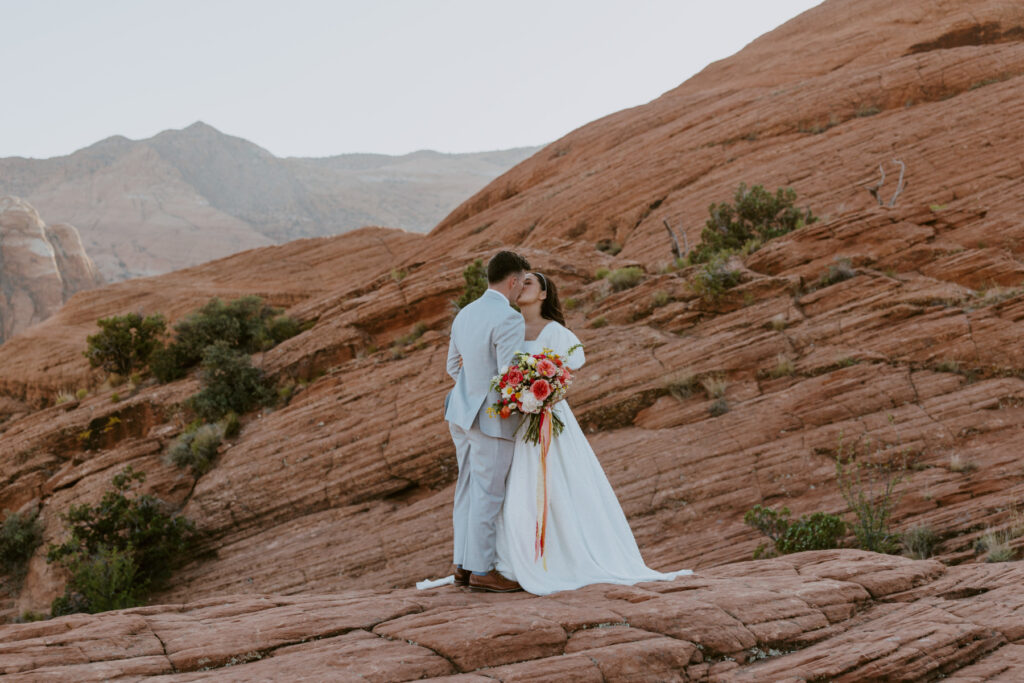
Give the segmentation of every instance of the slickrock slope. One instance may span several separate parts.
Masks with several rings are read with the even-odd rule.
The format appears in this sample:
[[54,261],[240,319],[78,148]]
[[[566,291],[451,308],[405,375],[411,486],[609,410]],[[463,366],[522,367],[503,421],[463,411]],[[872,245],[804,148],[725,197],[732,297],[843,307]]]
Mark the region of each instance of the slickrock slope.
[[[656,626],[622,611],[650,602],[640,592],[610,599],[607,586],[549,599],[618,614],[607,622],[650,631],[656,660],[696,679],[709,674],[770,681],[798,671],[802,677],[915,680],[955,673],[976,681],[1020,670],[1020,632],[1007,615],[1021,599],[1019,564],[989,565],[977,541],[990,530],[1007,532],[1012,552],[1022,551],[1024,473],[1018,456],[1024,423],[1024,192],[1024,133],[1024,9],[1000,2],[880,2],[836,0],[805,14],[649,104],[580,128],[495,181],[425,236],[378,228],[248,252],[176,273],[78,294],[58,315],[0,346],[0,509],[42,505],[47,541],[60,537],[58,513],[73,502],[97,499],[113,473],[126,462],[148,472],[147,488],[179,504],[205,534],[201,549],[155,602],[247,612],[254,593],[313,610],[365,590],[380,605],[411,601],[359,624],[356,636],[330,630],[289,635],[282,644],[320,635],[349,638],[294,651],[302,658],[412,643],[436,647],[418,634],[454,621],[464,598],[442,592],[432,617],[413,615],[428,598],[404,589],[448,569],[454,453],[440,416],[448,326],[466,262],[512,244],[558,281],[574,305],[567,321],[587,345],[587,361],[570,399],[625,509],[648,564],[658,569],[695,568],[698,577],[670,584],[677,599],[686,581],[727,580],[714,602],[757,637],[752,645],[715,646],[675,631],[682,624],[725,634],[712,612],[676,611]],[[213,470],[197,479],[162,462],[162,452],[189,419],[177,406],[198,387],[195,378],[149,387],[114,404],[79,355],[96,318],[130,309],[180,316],[212,295],[228,297],[258,293],[315,326],[256,359],[276,379],[303,381],[288,405],[245,416],[240,436],[222,448]],[[857,442],[862,462],[906,457],[893,524],[898,531],[926,523],[939,533],[936,559],[923,563],[846,551],[746,564],[762,538],[741,521],[753,504],[849,514],[836,486],[834,455]],[[822,220],[732,259],[744,280],[713,305],[695,296],[689,284],[696,269],[664,269],[670,258],[664,218],[695,245],[709,202],[728,200],[739,183],[792,186]],[[893,589],[863,584],[871,599],[846,616],[818,618],[740,616],[719,602],[770,579],[792,600],[813,564],[882,563],[882,578],[920,570],[922,577]],[[44,608],[62,585],[39,551],[10,613]],[[681,374],[726,380],[728,412],[713,418],[704,391],[671,394],[672,380]],[[538,616],[528,631],[542,643],[523,660],[552,658],[569,636],[559,617]],[[423,668],[379,677],[437,675],[520,660],[461,663],[401,646]],[[892,207],[879,207],[866,190],[887,163],[886,203],[895,189],[894,156],[907,163],[906,187]],[[156,606],[140,612],[53,622],[100,629],[128,618],[135,633],[159,632],[139,619],[169,610]],[[594,269],[631,264],[647,272],[639,285],[616,293]],[[247,626],[244,643],[207,656],[212,666],[266,648]],[[788,652],[731,672],[725,656],[754,647]],[[46,407],[57,391],[88,386],[87,399]],[[455,633],[488,632],[470,609]],[[419,339],[391,348],[418,321],[428,328]],[[628,678],[621,672],[588,655],[608,681]],[[847,279],[819,280],[839,258]],[[102,429],[120,419],[101,440],[83,442],[77,435]],[[781,620],[794,624],[761,634],[752,625]],[[624,246],[614,258],[595,247],[606,239]],[[719,653],[695,660],[698,642]],[[5,634],[57,626],[8,626]],[[154,671],[170,671],[160,649]],[[481,657],[508,651],[474,647]]]
[[1024,674],[1024,602],[1020,589],[1024,567],[981,565],[948,568],[935,561],[916,561],[849,550],[801,553],[777,560],[740,563],[669,582],[622,586],[601,584],[545,597],[477,594],[450,586],[434,590],[358,591],[333,594],[272,595],[250,594],[92,615],[75,615],[46,622],[5,627],[0,653],[0,671],[13,681],[74,681],[125,680],[145,676],[157,680],[407,681],[424,678],[458,681],[629,681],[928,680],[945,676],[958,681],[1019,680]]
[[101,285],[103,281],[83,247],[78,233],[74,226],[64,224],[46,225],[30,204],[16,197],[0,196],[0,343],[20,331],[47,318],[55,312],[75,293]]
[[134,141],[116,135],[67,156],[41,160],[18,158],[0,159],[0,192],[23,196],[52,219],[76,224],[100,271],[111,281],[164,273],[247,249],[301,238],[334,235],[366,225],[388,225],[425,233],[469,195],[537,149],[527,148],[467,154],[443,154],[425,151],[399,156],[352,154],[323,158],[278,158],[254,144],[198,122],[185,129],[165,131],[149,139]]

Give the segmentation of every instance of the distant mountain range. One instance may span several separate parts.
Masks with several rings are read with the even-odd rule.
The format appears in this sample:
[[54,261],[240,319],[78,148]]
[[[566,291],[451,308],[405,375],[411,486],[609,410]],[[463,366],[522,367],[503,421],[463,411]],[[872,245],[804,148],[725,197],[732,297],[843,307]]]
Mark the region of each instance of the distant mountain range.
[[301,238],[333,235],[368,225],[381,225],[425,233],[462,202],[499,175],[538,150],[539,146],[468,154],[444,154],[425,150],[401,156],[351,154],[321,158],[279,158],[245,139],[227,135],[199,121],[183,130],[169,130],[142,141],[113,136],[69,155],[47,159],[0,158],[0,195],[17,195],[32,204],[52,222],[73,224],[79,231],[86,250],[108,281],[165,273],[239,251]]

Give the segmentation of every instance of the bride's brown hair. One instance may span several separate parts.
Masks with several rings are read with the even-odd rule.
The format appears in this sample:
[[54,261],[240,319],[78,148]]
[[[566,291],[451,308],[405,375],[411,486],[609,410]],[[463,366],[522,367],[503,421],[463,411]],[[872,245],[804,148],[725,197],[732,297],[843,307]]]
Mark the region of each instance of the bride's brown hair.
[[565,317],[558,297],[557,288],[554,282],[539,272],[533,273],[538,279],[541,288],[547,295],[543,301],[540,313],[543,318],[555,321],[565,326]]

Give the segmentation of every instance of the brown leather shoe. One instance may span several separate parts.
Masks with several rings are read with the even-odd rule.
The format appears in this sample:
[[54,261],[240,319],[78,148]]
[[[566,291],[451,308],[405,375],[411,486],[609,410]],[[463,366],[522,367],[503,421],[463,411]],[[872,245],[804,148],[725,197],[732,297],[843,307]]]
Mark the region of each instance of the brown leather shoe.
[[471,573],[469,570],[463,569],[454,564],[453,563],[451,571],[454,576],[454,582],[456,586],[468,586]]
[[519,583],[505,578],[496,570],[491,570],[486,576],[480,576],[471,573],[468,584],[471,590],[478,591],[486,591],[500,593],[506,593],[515,592],[523,590]]

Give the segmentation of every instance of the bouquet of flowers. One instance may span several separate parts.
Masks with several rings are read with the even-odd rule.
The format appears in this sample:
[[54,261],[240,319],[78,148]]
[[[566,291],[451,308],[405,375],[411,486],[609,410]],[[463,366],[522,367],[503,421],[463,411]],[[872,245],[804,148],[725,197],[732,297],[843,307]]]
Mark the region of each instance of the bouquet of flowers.
[[[512,363],[491,381],[491,388],[500,394],[500,400],[488,408],[488,413],[506,419],[516,412],[521,413],[527,425],[525,438],[535,444],[540,444],[545,418],[550,420],[550,434],[557,436],[565,427],[559,417],[550,410],[553,405],[564,398],[573,379],[571,371],[561,356],[546,347],[540,354],[517,353]],[[570,348],[566,354],[568,356],[582,345],[578,344]]]

